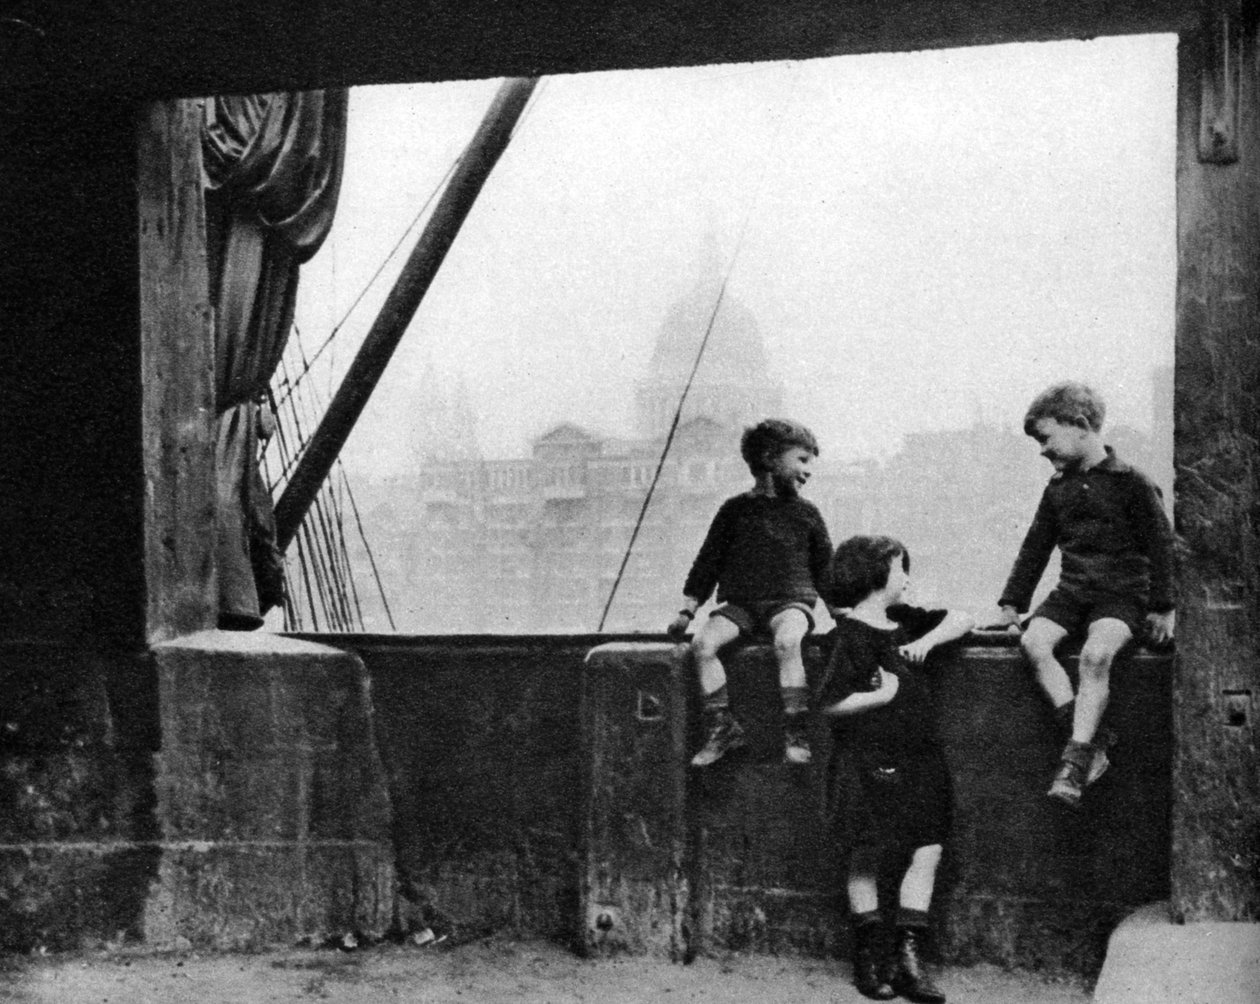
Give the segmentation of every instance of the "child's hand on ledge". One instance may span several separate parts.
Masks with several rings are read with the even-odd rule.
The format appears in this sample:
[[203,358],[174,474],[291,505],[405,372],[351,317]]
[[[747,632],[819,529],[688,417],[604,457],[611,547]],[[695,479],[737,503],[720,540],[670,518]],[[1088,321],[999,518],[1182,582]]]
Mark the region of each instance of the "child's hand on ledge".
[[1020,614],[1014,607],[1008,606],[996,608],[996,611],[984,617],[978,618],[977,630],[985,631],[1008,631],[1012,633],[1018,633],[1020,628]]
[[925,659],[934,646],[929,642],[925,642],[925,639],[921,638],[898,648],[899,654],[912,663],[921,664]]
[[1175,629],[1175,610],[1160,613],[1152,612],[1147,614],[1146,619],[1147,632],[1150,643],[1157,646],[1165,645],[1172,641]]
[[693,620],[693,615],[689,615],[686,611],[680,611],[666,629],[666,633],[674,642],[680,642],[684,640],[687,631]]

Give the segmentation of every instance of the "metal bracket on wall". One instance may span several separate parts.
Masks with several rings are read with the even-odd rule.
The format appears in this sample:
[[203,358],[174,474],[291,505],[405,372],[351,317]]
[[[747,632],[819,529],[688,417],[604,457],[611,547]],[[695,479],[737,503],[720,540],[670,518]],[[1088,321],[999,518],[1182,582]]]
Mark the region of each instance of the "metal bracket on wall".
[[1201,162],[1225,165],[1237,162],[1239,155],[1239,140],[1245,40],[1244,13],[1239,5],[1230,4],[1219,8],[1209,14],[1204,31],[1204,64],[1200,72],[1200,106],[1198,158]]
[[1237,690],[1224,690],[1222,694],[1224,701],[1225,725],[1238,728],[1246,727],[1249,723],[1252,700],[1252,691],[1245,689]]
[[661,698],[655,694],[644,690],[639,690],[637,694],[636,709],[636,718],[642,722],[661,722],[664,718],[664,711]]

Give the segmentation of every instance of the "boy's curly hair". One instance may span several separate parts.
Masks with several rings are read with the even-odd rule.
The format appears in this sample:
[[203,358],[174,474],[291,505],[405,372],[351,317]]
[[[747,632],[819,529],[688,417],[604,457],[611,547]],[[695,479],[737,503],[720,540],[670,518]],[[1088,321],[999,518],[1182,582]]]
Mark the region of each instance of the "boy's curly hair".
[[908,573],[910,568],[910,554],[901,542],[891,537],[859,535],[846,539],[836,549],[832,563],[832,603],[838,607],[852,607],[887,584],[891,560],[900,554],[903,570]]
[[765,457],[776,456],[785,450],[795,447],[805,448],[818,457],[820,450],[814,434],[802,424],[786,419],[768,418],[744,430],[740,445],[741,455],[755,476],[765,471]]
[[1089,386],[1079,382],[1068,381],[1053,385],[1037,395],[1029,407],[1025,417],[1023,427],[1026,435],[1034,435],[1034,425],[1045,417],[1065,424],[1072,424],[1081,419],[1095,432],[1101,429],[1106,414],[1106,406],[1101,396]]

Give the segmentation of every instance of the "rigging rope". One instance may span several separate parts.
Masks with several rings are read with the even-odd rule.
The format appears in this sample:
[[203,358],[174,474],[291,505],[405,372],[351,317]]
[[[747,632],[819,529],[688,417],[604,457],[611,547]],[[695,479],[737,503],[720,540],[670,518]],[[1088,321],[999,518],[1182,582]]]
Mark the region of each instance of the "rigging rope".
[[596,632],[601,633],[614,600],[667,458],[670,447],[680,420],[683,408],[709,339],[724,296],[728,280],[735,261],[734,255],[730,266],[719,290],[715,304],[686,382],[684,386],[668,430],[663,448],[606,602]]
[[[413,219],[340,319],[296,376],[290,381],[286,380],[282,386],[287,387],[287,391],[277,403],[283,404],[305,377],[313,365],[321,356],[401,247],[463,159],[464,154],[462,150],[450,164]],[[511,139],[516,140],[537,105],[548,82],[547,78],[542,78],[538,87],[530,96],[526,106],[511,132]]]
[[[298,541],[299,565],[313,622],[319,626],[314,601],[317,593],[326,623],[343,625],[347,631],[352,620],[351,601],[359,624],[363,628],[362,609],[345,538],[345,523],[342,502],[330,486],[326,486],[313,502],[313,520],[304,521]],[[282,364],[281,393],[274,406],[278,409],[287,403],[298,442],[292,450],[279,421],[277,449],[280,456],[280,476],[270,487],[288,478],[311,439],[304,434],[296,394],[304,380],[412,232],[463,159],[463,152],[455,158],[412,220],[338,322],[308,359],[297,323],[292,326],[302,365],[296,376],[291,376],[287,364]],[[368,541],[345,469],[338,457],[336,465],[363,546],[390,630],[397,630],[374,553]],[[517,139],[538,102],[542,87],[535,91],[513,130],[512,139]],[[298,606],[286,599],[286,618],[297,615]]]
[[[683,387],[656,467],[601,615],[596,632],[602,633],[661,475],[680,420],[685,402],[701,362],[717,317],[763,185],[769,162],[768,158],[763,162],[761,174],[754,190],[754,197],[745,216],[736,244],[716,298],[714,306],[686,381]],[[770,151],[776,149],[779,132],[787,110],[795,94],[796,74],[792,78],[792,89],[777,119],[774,136],[769,146]]]
[[288,390],[277,404],[283,404],[293,392],[340,331],[342,327],[393,258],[439,193],[444,187],[463,157],[462,153],[456,157],[420,208],[415,216],[343,315],[308,361],[304,358],[304,367],[291,382],[286,379]]
[[[341,478],[341,492],[328,485],[314,503],[309,521],[305,521],[297,540],[297,582],[290,582],[304,593],[312,630],[364,630],[363,611],[346,540],[344,506],[349,501],[355,521],[387,619],[392,629],[396,629],[372,548],[367,539],[344,465],[338,459],[337,464]],[[303,427],[310,424],[310,410],[319,407],[317,392],[309,391],[284,398],[286,407],[276,428],[276,448],[281,468],[280,478],[272,480],[264,457],[264,466],[271,491],[285,477],[309,440]],[[301,629],[303,619],[296,589],[287,590],[284,609],[286,629]],[[294,324],[294,350],[302,362],[308,363],[300,329]],[[280,366],[281,382],[291,384],[288,359],[282,359]]]
[[[397,630],[379,572],[375,557],[364,530],[359,511],[349,484],[349,479],[345,479],[345,486],[348,499],[360,537],[364,545],[372,572],[391,631]],[[343,480],[345,475],[343,470]]]

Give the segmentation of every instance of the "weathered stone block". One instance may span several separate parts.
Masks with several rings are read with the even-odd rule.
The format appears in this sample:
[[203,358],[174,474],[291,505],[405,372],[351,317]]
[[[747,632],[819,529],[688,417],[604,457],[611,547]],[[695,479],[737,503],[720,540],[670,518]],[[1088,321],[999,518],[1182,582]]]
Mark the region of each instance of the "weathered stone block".
[[278,636],[207,632],[155,647],[154,656],[160,685],[163,746],[157,757],[157,813],[165,839],[158,879],[145,921],[146,936],[158,942],[178,937],[215,947],[240,947],[355,930],[380,936],[392,924],[394,871],[389,798],[373,732],[372,709],[365,670],[355,654]]
[[309,940],[315,943],[349,932],[378,937],[390,930],[394,913],[394,876],[392,848],[382,842],[366,840],[304,844],[289,841],[240,843],[223,842],[170,845],[163,847],[154,894],[146,905],[144,939],[158,946],[182,937],[196,946],[217,949],[244,949]]
[[687,709],[683,675],[690,668],[683,645],[621,643],[598,646],[588,656],[583,688],[583,745],[588,776],[583,825],[584,867],[580,885],[579,946],[589,953],[660,952],[680,960],[692,951],[687,923],[689,889],[684,864],[687,834],[682,746]]
[[30,843],[0,848],[0,950],[25,951],[38,946],[54,950],[75,950],[104,942],[143,938],[143,909],[157,870],[159,851],[155,846],[116,842],[52,843]]
[[579,712],[582,666],[593,641],[585,638],[480,638],[416,639],[343,636],[335,641],[361,654],[371,674],[377,737],[387,769],[394,816],[394,834],[405,923],[460,933],[506,928],[559,939],[572,939],[578,910],[579,824],[583,769]]
[[156,734],[156,688],[146,656],[96,653],[61,645],[12,643],[0,646],[0,845],[0,948],[23,949],[36,945],[71,948],[123,934],[138,937],[142,909],[156,865],[157,851],[144,843],[154,835],[152,750]]

